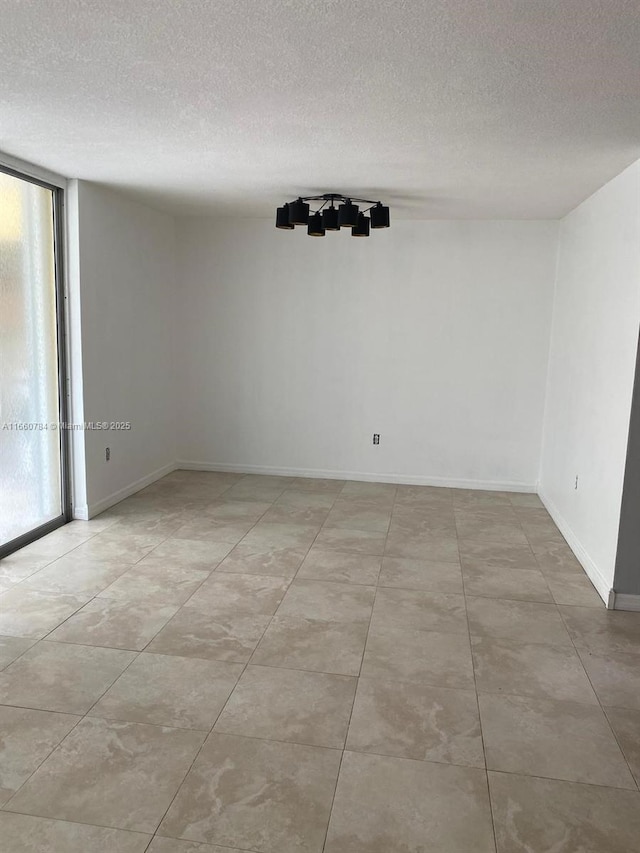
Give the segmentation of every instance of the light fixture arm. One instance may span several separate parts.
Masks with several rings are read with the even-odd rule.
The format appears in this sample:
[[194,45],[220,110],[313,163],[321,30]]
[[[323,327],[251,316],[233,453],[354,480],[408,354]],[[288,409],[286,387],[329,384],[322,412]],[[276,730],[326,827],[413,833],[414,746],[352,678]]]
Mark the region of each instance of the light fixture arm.
[[381,202],[368,199],[360,198],[351,195],[347,195],[339,193],[326,193],[322,194],[303,197],[298,197],[303,201],[331,201],[332,203],[335,201],[345,202],[349,201],[358,203],[369,204],[375,206]]

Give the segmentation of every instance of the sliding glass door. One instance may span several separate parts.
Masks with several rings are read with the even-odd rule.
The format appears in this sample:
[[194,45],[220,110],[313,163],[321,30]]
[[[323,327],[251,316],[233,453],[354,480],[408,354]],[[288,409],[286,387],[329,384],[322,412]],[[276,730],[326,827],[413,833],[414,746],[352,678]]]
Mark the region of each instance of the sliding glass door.
[[64,522],[68,517],[65,454],[65,431],[59,427],[65,418],[63,368],[64,361],[60,221],[62,190],[30,180],[17,174],[0,170],[0,557]]

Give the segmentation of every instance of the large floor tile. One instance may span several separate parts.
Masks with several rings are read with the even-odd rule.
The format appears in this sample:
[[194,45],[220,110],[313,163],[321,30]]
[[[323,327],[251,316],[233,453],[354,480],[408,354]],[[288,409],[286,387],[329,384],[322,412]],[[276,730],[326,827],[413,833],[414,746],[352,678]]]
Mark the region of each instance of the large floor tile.
[[260,551],[276,548],[295,548],[310,547],[318,532],[320,524],[305,525],[296,523],[280,523],[259,521],[247,534],[242,540],[243,546]]
[[371,624],[362,666],[362,676],[396,680],[415,680],[426,685],[460,688],[473,688],[474,680],[469,637],[465,634],[445,633],[417,630],[403,626],[395,626],[377,623],[374,618]]
[[161,825],[160,832],[165,835],[267,853],[321,853],[341,758],[341,751],[296,744],[275,742],[215,733],[207,741]]
[[423,686],[419,683],[361,678],[359,682],[348,734],[347,749],[423,760],[484,767],[483,746],[475,691]]
[[89,525],[79,528],[75,523],[71,522],[60,527],[42,537],[27,547],[27,549],[33,549],[34,553],[40,553],[49,555],[51,559],[55,559],[77,548],[94,537],[97,530],[89,529]]
[[442,562],[393,557],[384,557],[378,582],[381,587],[390,587],[446,593],[459,593],[463,593],[462,577],[459,565],[451,562]]
[[152,601],[148,602],[140,600],[123,601],[106,598],[96,598],[91,601],[50,635],[50,639],[60,642],[136,650],[142,650],[176,612],[178,605],[161,605]]
[[251,547],[240,544],[218,565],[217,572],[223,572],[245,574],[253,574],[288,578],[292,578],[296,573],[307,553],[307,548],[267,549],[260,552]]
[[314,545],[324,549],[334,549],[340,551],[379,556],[383,554],[385,542],[385,534],[373,531],[353,529],[340,527],[329,528],[323,527],[315,540]]
[[375,585],[378,580],[381,564],[381,557],[329,549],[313,545],[307,554],[297,574],[298,579],[306,578],[352,584]]
[[232,543],[217,543],[202,541],[171,539],[167,539],[151,551],[149,556],[175,565],[188,566],[192,568],[212,572],[234,547]]
[[472,635],[488,636],[499,639],[506,639],[524,643],[542,643],[572,647],[571,640],[556,606],[542,603],[467,596],[467,608],[469,623],[469,629]]
[[248,666],[215,725],[215,731],[261,738],[337,748],[343,748],[355,693],[356,679],[345,676],[270,667]]
[[178,789],[204,739],[205,733],[137,724],[84,718],[5,807],[9,811],[151,833],[155,830]]
[[17,658],[30,648],[36,641],[32,639],[16,637],[0,636],[0,670],[4,669]]
[[494,853],[494,843],[485,773],[480,769],[348,752],[344,755],[324,853],[389,853],[393,850],[414,853]]
[[258,482],[252,477],[245,477],[224,492],[225,499],[230,500],[243,501],[274,502],[285,490],[294,481],[291,479],[279,481],[270,478],[266,479],[262,482]]
[[453,538],[457,535],[454,512],[449,507],[394,507],[391,523],[390,530],[394,535],[404,534],[408,537],[422,535],[447,538]]
[[282,495],[273,503],[272,508],[285,507],[296,509],[323,510],[328,513],[335,502],[337,498],[337,491],[315,491],[307,489],[299,489],[292,486],[282,493]]
[[79,721],[80,717],[68,714],[56,713],[5,706],[0,706],[0,806],[9,800],[21,786]]
[[57,594],[71,594],[88,598],[97,594],[108,586],[129,569],[130,565],[125,563],[88,560],[76,557],[72,554],[59,558],[31,576],[21,584],[25,588],[34,589]]
[[174,498],[180,506],[173,505],[169,507],[165,502],[160,502],[157,498],[153,501],[149,496],[145,497],[146,489],[139,492],[104,511],[98,516],[96,520],[107,520],[112,528],[123,521],[123,529],[127,529],[128,524],[132,526],[138,523],[143,527],[146,523],[152,531],[156,525],[161,522],[166,514],[172,517],[184,510],[184,498],[177,499],[177,494]]
[[547,699],[481,694],[479,700],[487,765],[489,769],[623,788],[635,789],[634,781],[603,712],[599,706],[557,701]]
[[208,503],[202,513],[213,520],[220,522],[227,522],[232,523],[246,521],[255,524],[268,509],[272,506],[271,502],[225,500],[223,495],[220,499],[214,500]]
[[508,640],[485,637],[475,637],[472,642],[473,655],[477,688],[479,692],[502,693],[580,702],[588,704],[596,704],[597,700],[580,660],[574,649],[566,646],[556,646],[539,643],[518,643]]
[[0,594],[0,634],[19,637],[36,639],[43,638],[85,604],[90,596],[65,595],[43,592],[33,589],[27,589],[20,585]]
[[232,613],[229,609],[216,612],[203,608],[190,606],[188,602],[159,632],[148,646],[146,651],[155,653],[243,663],[247,662],[270,622],[271,616],[252,613]]
[[485,542],[461,539],[459,543],[460,558],[463,568],[478,569],[484,568],[489,569],[498,568],[516,570],[538,570],[538,564],[531,548],[528,544],[521,544],[517,545],[500,542]]
[[452,509],[453,505],[452,496],[452,490],[444,487],[422,486],[398,485],[394,505],[394,510],[400,507],[441,506]]
[[374,500],[392,505],[394,501],[398,487],[392,483],[384,483],[360,481],[346,481],[340,493],[340,497],[357,500]]
[[288,589],[278,609],[278,616],[292,616],[318,620],[327,620],[341,622],[361,622],[370,620],[375,594],[375,587],[301,579],[295,579]]
[[20,582],[52,562],[55,558],[44,552],[33,550],[38,541],[31,546],[27,546],[0,560],[0,582],[9,585]]
[[604,709],[618,742],[636,782],[640,785],[640,710],[634,710],[608,707]]
[[517,515],[523,530],[528,540],[532,545],[537,544],[554,543],[561,544],[565,542],[564,538],[547,512],[544,508],[516,507]]
[[299,491],[322,493],[337,493],[341,492],[346,482],[339,479],[334,479],[307,477],[294,479],[289,488],[292,490]]
[[512,508],[509,506],[508,510],[498,513],[488,510],[455,510],[456,525],[458,536],[462,539],[472,540],[478,542],[497,542],[507,544],[526,546],[528,541]]
[[79,558],[102,561],[114,561],[133,564],[137,562],[163,541],[166,537],[161,533],[129,534],[119,534],[111,527],[80,545],[74,551],[74,556]]
[[524,493],[512,492],[508,494],[508,499],[512,506],[517,507],[526,507],[543,508],[543,504],[537,494],[531,493]]
[[469,596],[474,596],[553,603],[553,598],[546,580],[540,571],[536,569],[523,569],[516,571],[510,568],[491,566],[475,566],[465,564],[462,572],[465,592]]
[[253,664],[358,676],[368,631],[368,620],[357,622],[344,622],[314,619],[296,616],[283,616],[275,615],[252,657]]
[[508,493],[471,489],[464,496],[460,494],[463,490],[454,490],[452,500],[454,512],[461,517],[476,515],[480,517],[484,516],[499,520],[510,525],[519,524],[518,509],[511,503]]
[[436,533],[416,532],[408,532],[405,528],[396,526],[392,520],[387,538],[384,554],[388,556],[401,557],[412,559],[420,559],[439,562],[448,562],[459,563],[458,541],[455,535],[444,536]]
[[190,597],[210,575],[208,571],[193,568],[189,566],[174,566],[156,558],[148,557],[129,569],[99,593],[98,597],[129,601],[139,600],[160,605],[180,605]]
[[335,503],[324,521],[325,528],[337,528],[358,529],[386,534],[389,527],[391,516],[391,507],[383,508],[365,502],[361,503],[356,503],[339,498]]
[[249,532],[256,522],[250,519],[238,520],[219,520],[203,515],[188,514],[183,522],[171,535],[171,539],[184,540],[203,541],[215,543],[227,543],[235,545]]
[[319,528],[326,521],[330,509],[302,507],[283,505],[276,502],[272,506],[261,518],[261,522],[281,524],[298,524],[304,526]]
[[637,849],[637,842],[640,835],[640,793],[569,782],[542,779],[503,773],[489,772],[489,781],[498,853],[597,853],[631,853]]
[[172,535],[183,523],[183,511],[177,510],[175,511],[160,511],[139,516],[135,515],[127,515],[118,519],[113,525],[108,528],[109,532],[115,536],[152,536],[160,541]]
[[570,572],[555,572],[546,574],[546,581],[556,603],[560,605],[570,605],[604,609],[604,603],[586,574],[586,573]]
[[260,487],[245,484],[241,481],[225,490],[221,495],[225,500],[239,502],[273,503],[280,497],[285,489],[285,487],[276,485],[271,486],[267,485]]
[[594,689],[602,705],[640,710],[640,658],[635,654],[599,654],[580,649],[579,654]]
[[463,595],[426,592],[419,590],[413,590],[389,588],[378,588],[373,613],[373,619],[376,624],[408,629],[468,634],[465,600]]
[[532,542],[531,547],[539,567],[544,574],[552,574],[556,572],[572,572],[583,573],[584,569],[564,540],[562,542],[558,541]]
[[[0,837],[9,853],[144,853],[151,837],[146,834],[64,821],[47,819],[25,815],[2,812],[0,816]],[[160,853],[170,853],[166,850]]]
[[56,643],[43,641],[26,652],[0,674],[0,703],[10,705],[75,714],[84,714],[127,667],[135,657],[135,652]]
[[513,506],[510,493],[499,491],[476,489],[450,489],[451,502],[454,508],[458,510],[474,511],[495,509],[509,512]]
[[189,606],[212,614],[227,615],[231,617],[242,614],[273,615],[284,597],[289,585],[288,579],[276,577],[234,573],[215,572],[200,587],[189,600]]
[[629,653],[640,655],[640,613],[607,610],[603,607],[599,609],[588,607],[561,606],[560,611],[573,641],[578,648],[599,654],[616,653]]
[[238,664],[172,656],[142,653],[128,668],[89,712],[91,716],[172,727],[210,730],[232,691],[242,671],[242,666]]

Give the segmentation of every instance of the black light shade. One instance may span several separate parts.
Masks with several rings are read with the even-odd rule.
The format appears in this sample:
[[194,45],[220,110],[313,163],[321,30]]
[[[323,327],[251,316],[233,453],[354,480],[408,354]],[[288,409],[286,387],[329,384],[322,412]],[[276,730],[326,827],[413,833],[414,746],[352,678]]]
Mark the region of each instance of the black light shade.
[[352,236],[357,237],[370,237],[370,218],[361,213],[359,213],[357,224],[352,230]]
[[290,223],[289,218],[289,205],[285,204],[284,206],[277,208],[276,223],[276,228],[290,230],[294,230],[294,225]]
[[276,227],[283,230],[293,230],[296,225],[306,225],[308,236],[324,237],[327,232],[338,231],[342,228],[350,228],[353,237],[369,237],[371,228],[388,228],[390,224],[389,207],[383,205],[381,201],[363,198],[349,194],[327,192],[314,195],[299,196],[294,200],[277,207],[276,218]]
[[340,227],[356,227],[358,220],[359,209],[358,205],[354,205],[350,200],[348,200],[338,208],[338,223]]
[[384,206],[379,202],[375,206],[371,208],[370,212],[371,228],[376,229],[381,228],[385,228],[390,226],[389,206]]
[[325,230],[334,231],[338,231],[340,227],[338,223],[339,214],[338,209],[332,206],[333,207],[325,208],[322,212],[322,223]]
[[317,212],[309,217],[308,222],[308,227],[307,232],[309,236],[325,236],[325,229],[323,225],[323,219],[321,213]]
[[288,204],[289,214],[289,222],[293,225],[301,225],[308,224],[309,220],[309,205],[300,198],[295,201]]

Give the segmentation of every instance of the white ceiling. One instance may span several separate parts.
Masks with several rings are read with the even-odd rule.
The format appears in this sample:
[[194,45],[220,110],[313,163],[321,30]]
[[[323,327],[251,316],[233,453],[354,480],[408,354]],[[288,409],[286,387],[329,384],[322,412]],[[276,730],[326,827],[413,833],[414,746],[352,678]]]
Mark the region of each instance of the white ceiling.
[[115,185],[160,208],[188,214],[233,212],[243,216],[272,216],[275,205],[295,195],[336,190],[390,201],[393,215],[412,218],[559,217],[640,156],[640,0],[199,0],[3,0],[0,21],[0,150],[67,175]]

